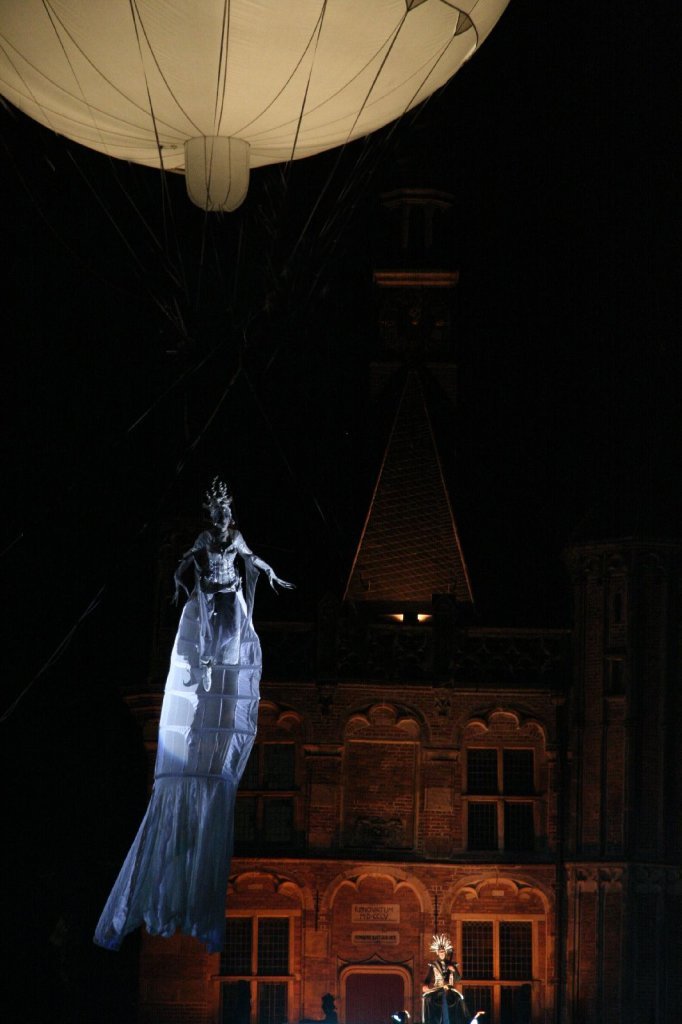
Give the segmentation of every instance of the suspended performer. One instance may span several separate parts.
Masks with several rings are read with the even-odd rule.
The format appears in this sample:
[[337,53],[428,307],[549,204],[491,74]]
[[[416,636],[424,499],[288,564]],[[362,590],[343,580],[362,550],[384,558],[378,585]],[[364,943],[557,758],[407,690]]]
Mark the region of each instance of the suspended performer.
[[447,934],[433,935],[431,950],[436,953],[436,958],[428,963],[428,972],[423,984],[422,992],[424,1024],[473,1024],[485,1011],[478,1011],[472,1019],[461,992],[456,986],[463,981],[458,964],[453,961],[453,946]]
[[[184,555],[175,574],[175,601],[182,587],[187,594],[173,650],[162,705],[153,789],[148,809],[99,920],[93,940],[104,948],[117,949],[126,935],[144,923],[151,934],[167,937],[178,931],[199,938],[211,953],[223,948],[224,906],[232,852],[236,793],[256,735],[262,650],[252,620],[255,585],[260,571],[265,572],[272,587],[293,588],[250,550],[232,519],[232,499],[225,484],[216,478],[206,496],[205,506],[213,523]],[[195,586],[190,594],[182,579],[192,567]],[[237,567],[243,565],[244,580]]]

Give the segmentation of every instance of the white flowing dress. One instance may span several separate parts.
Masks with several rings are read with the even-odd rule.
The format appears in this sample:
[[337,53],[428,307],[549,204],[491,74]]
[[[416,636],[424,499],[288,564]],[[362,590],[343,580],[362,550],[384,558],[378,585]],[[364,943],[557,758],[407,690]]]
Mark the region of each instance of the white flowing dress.
[[181,615],[162,704],[154,784],[148,809],[97,925],[94,941],[105,948],[117,949],[126,935],[144,923],[151,934],[167,937],[178,931],[199,938],[211,953],[221,950],[224,940],[225,897],[232,853],[236,792],[256,735],[262,650],[252,623],[253,593],[258,572],[250,552],[245,551],[246,588],[206,593],[199,580]]

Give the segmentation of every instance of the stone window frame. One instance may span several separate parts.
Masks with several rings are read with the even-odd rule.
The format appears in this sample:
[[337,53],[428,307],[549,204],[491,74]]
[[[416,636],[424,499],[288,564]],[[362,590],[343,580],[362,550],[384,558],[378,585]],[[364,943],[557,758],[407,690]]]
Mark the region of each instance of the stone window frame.
[[[225,920],[246,919],[251,920],[251,973],[225,974],[220,971],[214,977],[222,993],[223,985],[245,981],[249,986],[251,1009],[250,1024],[258,1024],[260,1017],[259,999],[261,991],[259,986],[268,984],[279,983],[286,985],[287,1020],[293,1020],[295,1012],[294,1003],[294,988],[295,974],[293,968],[294,959],[295,927],[296,918],[300,918],[302,912],[289,909],[281,910],[266,908],[259,910],[229,911]],[[260,919],[284,918],[288,920],[288,974],[279,975],[259,974],[258,965],[259,923]],[[222,1022],[222,999],[219,999],[217,1020]]]
[[[238,847],[244,849],[276,846],[292,850],[299,848],[301,832],[300,821],[302,812],[301,805],[301,745],[296,738],[263,738],[256,739],[249,760],[255,755],[258,759],[257,777],[257,786],[247,789],[248,777],[248,767],[245,771],[237,795],[237,804],[253,801],[255,809],[255,830],[253,839],[249,840],[240,839],[237,835],[237,827],[235,823],[235,842]],[[264,774],[265,766],[264,748],[273,746],[289,746],[293,752],[293,787],[286,789],[273,788],[265,784]],[[292,806],[292,836],[288,842],[280,837],[268,840],[266,832],[266,803],[276,801],[285,801]]]
[[[482,979],[468,977],[465,964],[461,962],[460,969],[463,975],[461,986],[466,1001],[468,988],[485,988],[491,990],[492,1002],[492,1015],[481,1019],[501,1020],[502,988],[519,988],[525,984],[531,984],[531,1021],[536,1017],[539,986],[538,967],[540,953],[539,944],[539,924],[547,919],[541,914],[521,914],[512,912],[496,914],[486,913],[474,913],[456,916],[453,921],[451,932],[457,953],[456,959],[460,958],[463,947],[463,923],[491,923],[493,938],[493,977]],[[500,977],[501,950],[500,925],[509,923],[531,923],[531,977],[527,979],[504,979]],[[473,1015],[480,1007],[466,1004]]]
[[[466,851],[474,853],[534,853],[543,834],[542,821],[547,795],[539,791],[538,783],[540,766],[538,752],[534,746],[527,742],[513,742],[498,740],[488,734],[486,737],[467,742],[462,751],[462,810],[463,844]],[[532,805],[534,846],[527,851],[505,847],[505,805],[511,803]],[[477,794],[468,792],[468,758],[470,750],[495,750],[497,757],[497,794]],[[505,793],[504,780],[504,752],[516,750],[530,750],[533,755],[533,792],[528,794],[515,794]],[[496,805],[497,847],[469,849],[469,808],[470,804],[491,804]]]

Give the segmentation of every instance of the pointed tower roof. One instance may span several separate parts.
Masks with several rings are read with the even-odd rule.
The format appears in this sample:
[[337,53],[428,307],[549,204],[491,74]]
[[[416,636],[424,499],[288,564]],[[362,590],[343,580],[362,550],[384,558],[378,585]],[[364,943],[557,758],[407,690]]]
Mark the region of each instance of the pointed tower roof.
[[473,603],[470,581],[445,483],[421,382],[416,370],[409,370],[400,400],[344,596],[344,600],[429,604],[434,593],[450,593],[461,603]]

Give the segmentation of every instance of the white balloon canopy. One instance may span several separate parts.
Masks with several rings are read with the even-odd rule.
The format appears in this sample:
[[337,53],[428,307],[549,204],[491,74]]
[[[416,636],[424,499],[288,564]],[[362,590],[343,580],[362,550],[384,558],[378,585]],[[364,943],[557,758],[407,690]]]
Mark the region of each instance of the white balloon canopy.
[[58,133],[109,156],[185,174],[190,199],[205,210],[234,210],[247,195],[249,168],[313,155],[374,131],[409,110],[445,83],[478,48],[505,9],[507,0],[37,0],[0,0],[0,93],[26,114]]

